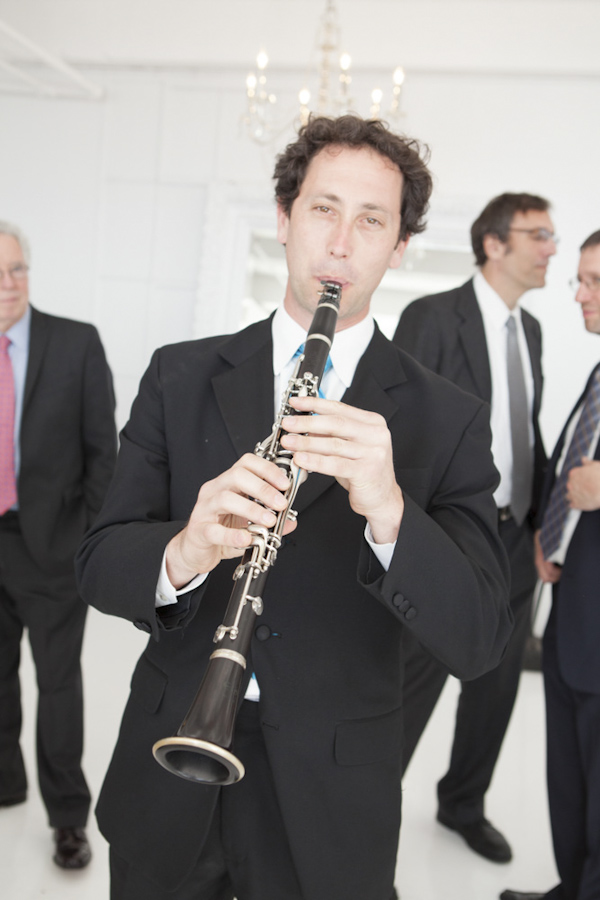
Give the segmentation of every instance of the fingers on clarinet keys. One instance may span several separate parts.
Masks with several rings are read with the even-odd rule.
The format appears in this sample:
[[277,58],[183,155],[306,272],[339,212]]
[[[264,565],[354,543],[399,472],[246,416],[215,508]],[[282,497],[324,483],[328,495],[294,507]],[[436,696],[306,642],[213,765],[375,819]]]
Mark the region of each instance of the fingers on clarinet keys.
[[454,821],[439,810],[436,818],[441,824],[461,835],[472,850],[491,861],[501,863],[509,862],[512,858],[512,852],[510,846],[502,834],[486,819],[482,818],[473,823],[464,824]]

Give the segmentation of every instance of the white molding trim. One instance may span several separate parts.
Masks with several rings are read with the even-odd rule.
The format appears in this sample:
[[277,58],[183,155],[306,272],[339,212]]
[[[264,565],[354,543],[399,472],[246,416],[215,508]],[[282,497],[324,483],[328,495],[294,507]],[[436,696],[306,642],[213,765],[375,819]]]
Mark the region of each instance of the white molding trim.
[[247,264],[252,232],[261,229],[273,229],[275,222],[275,208],[270,185],[213,182],[208,188],[199,271],[197,301],[194,313],[193,328],[194,338],[232,332],[238,329],[242,314],[242,302],[246,292]]

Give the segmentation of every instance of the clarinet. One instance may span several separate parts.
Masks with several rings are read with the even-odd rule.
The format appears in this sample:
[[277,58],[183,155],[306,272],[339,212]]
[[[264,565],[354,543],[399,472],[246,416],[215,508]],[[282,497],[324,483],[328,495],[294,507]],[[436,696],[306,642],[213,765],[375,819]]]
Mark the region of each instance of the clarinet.
[[245,776],[244,764],[230,751],[243,680],[256,619],[263,611],[262,596],[269,571],[275,563],[282,541],[283,530],[287,519],[296,519],[297,513],[292,508],[299,488],[309,474],[293,462],[293,454],[281,447],[282,421],[285,416],[300,414],[290,406],[290,399],[299,396],[316,396],[333,340],[341,296],[341,285],[326,280],[305,342],[305,348],[283,395],[282,402],[270,435],[255,447],[255,454],[275,463],[288,474],[287,507],[276,515],[276,524],[269,529],[253,524],[247,525],[252,539],[233,575],[234,584],[223,622],[217,629],[214,638],[216,648],[211,655],[200,687],[176,735],[157,741],[153,747],[153,756],[167,771],[193,782],[216,785],[233,784]]

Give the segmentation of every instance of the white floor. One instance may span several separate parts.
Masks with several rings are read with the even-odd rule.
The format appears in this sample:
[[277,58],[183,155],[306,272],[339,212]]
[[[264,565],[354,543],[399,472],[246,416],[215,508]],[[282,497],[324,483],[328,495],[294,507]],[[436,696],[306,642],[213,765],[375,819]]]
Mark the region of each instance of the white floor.
[[[551,847],[545,788],[544,716],[542,682],[540,674],[524,673],[518,700],[487,802],[487,816],[505,833],[513,847],[515,860],[506,866],[488,862],[470,851],[460,838],[435,822],[435,784],[447,765],[457,691],[455,681],[448,684],[407,774],[404,793],[403,824],[396,881],[402,900],[495,900],[506,886],[521,890],[545,890],[557,882]],[[28,803],[0,811],[0,897],[5,900],[109,900],[107,846],[98,832],[92,816],[88,828],[95,858],[86,870],[65,873],[52,862],[50,834],[36,784],[33,751],[35,694],[31,660],[25,651],[22,666],[23,696],[25,715],[23,742],[31,783]],[[84,765],[94,797],[98,791],[114,744],[133,666],[146,638],[127,623],[90,611],[83,657],[86,699],[86,745]]]

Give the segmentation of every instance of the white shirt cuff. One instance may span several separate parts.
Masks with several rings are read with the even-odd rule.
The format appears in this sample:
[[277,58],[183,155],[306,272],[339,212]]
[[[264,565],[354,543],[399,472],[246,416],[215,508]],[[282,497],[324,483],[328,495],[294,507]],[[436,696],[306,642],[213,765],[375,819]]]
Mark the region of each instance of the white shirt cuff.
[[208,576],[207,574],[196,575],[187,585],[179,589],[175,589],[168,577],[166,569],[166,548],[165,548],[155,594],[155,608],[177,603],[180,595],[188,592],[198,587],[205,581]]
[[388,571],[391,563],[396,544],[396,542],[381,544],[375,543],[368,521],[366,524],[364,535],[367,542],[385,571]]

